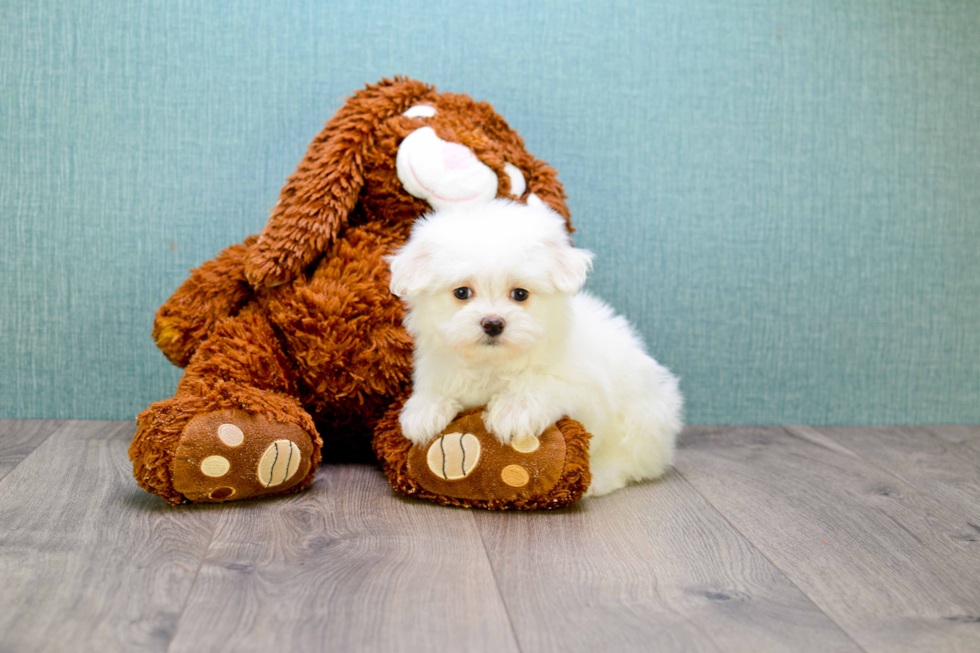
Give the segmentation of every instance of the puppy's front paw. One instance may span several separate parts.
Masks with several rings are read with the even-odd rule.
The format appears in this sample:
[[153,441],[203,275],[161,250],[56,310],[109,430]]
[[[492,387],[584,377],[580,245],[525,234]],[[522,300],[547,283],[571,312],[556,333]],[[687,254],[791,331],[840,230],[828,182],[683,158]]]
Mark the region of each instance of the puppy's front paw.
[[493,433],[503,444],[509,444],[512,439],[522,439],[540,434],[546,428],[562,417],[562,412],[533,394],[507,394],[494,397],[489,403],[483,417],[484,424],[489,432]]
[[407,439],[416,444],[421,444],[430,440],[447,427],[459,411],[459,407],[453,401],[426,399],[414,396],[406,402],[399,417],[402,433]]

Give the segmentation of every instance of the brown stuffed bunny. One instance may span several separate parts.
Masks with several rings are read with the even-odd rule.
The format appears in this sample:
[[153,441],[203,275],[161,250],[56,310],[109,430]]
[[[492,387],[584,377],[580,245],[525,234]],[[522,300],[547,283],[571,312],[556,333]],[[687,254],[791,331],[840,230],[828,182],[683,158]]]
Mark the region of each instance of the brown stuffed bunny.
[[[409,449],[397,430],[397,407],[410,389],[412,341],[401,326],[402,306],[389,291],[389,271],[384,257],[406,241],[413,221],[427,210],[503,197],[548,204],[568,220],[563,191],[553,169],[527,152],[520,136],[487,104],[464,95],[441,93],[421,82],[398,78],[370,85],[350,98],[312,143],[295,173],[289,178],[263,232],[229,248],[198,269],[158,311],[152,335],[170,361],[187,369],[173,397],[152,405],[141,414],[130,452],[138,485],[170,502],[234,500],[301,490],[310,484],[321,457],[321,433],[330,440],[368,443],[382,421],[385,426],[374,446],[397,490],[413,491],[404,467],[389,462],[402,459]],[[577,498],[588,484],[586,436],[576,436],[576,467]]]

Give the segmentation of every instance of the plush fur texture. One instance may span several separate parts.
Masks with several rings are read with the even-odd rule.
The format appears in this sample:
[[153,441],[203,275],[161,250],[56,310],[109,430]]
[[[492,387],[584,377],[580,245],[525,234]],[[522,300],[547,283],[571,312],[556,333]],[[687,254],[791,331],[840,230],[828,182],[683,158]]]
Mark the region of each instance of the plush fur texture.
[[674,376],[646,354],[644,345],[628,323],[595,297],[579,292],[591,266],[592,254],[572,247],[562,217],[544,206],[526,206],[504,200],[495,200],[482,206],[436,212],[418,221],[407,244],[391,260],[393,291],[408,302],[406,325],[416,341],[413,393],[400,414],[401,431],[411,442],[424,443],[443,430],[459,411],[487,404],[483,419],[486,427],[504,443],[538,434],[564,415],[581,422],[592,435],[590,455],[593,494],[606,494],[630,482],[660,476],[672,461],[675,438],[680,429],[682,400]]
[[[441,93],[419,81],[397,78],[366,87],[349,99],[312,143],[294,175],[290,176],[263,232],[229,248],[197,269],[157,313],[153,334],[158,346],[171,361],[187,369],[174,397],[151,405],[138,417],[138,429],[129,451],[138,484],[176,504],[184,500],[172,485],[173,452],[185,425],[198,414],[223,409],[240,409],[302,426],[315,444],[315,471],[322,439],[334,443],[323,454],[331,458],[342,443],[355,443],[365,451],[380,417],[409,391],[412,341],[402,326],[402,305],[389,291],[389,269],[384,257],[405,243],[413,221],[431,206],[408,192],[399,178],[396,162],[405,137],[428,127],[439,138],[447,167],[458,169],[467,163],[464,149],[496,175],[496,196],[547,204],[568,220],[568,211],[554,170],[527,152],[519,135],[487,104],[459,94]],[[514,169],[523,177],[524,188],[515,182]]]

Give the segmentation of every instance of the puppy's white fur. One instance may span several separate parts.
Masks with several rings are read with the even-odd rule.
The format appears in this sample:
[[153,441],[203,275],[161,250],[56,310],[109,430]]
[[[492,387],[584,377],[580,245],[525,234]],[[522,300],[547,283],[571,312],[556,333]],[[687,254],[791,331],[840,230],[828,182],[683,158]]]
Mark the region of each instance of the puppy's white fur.
[[[405,437],[422,444],[441,432],[461,410],[486,404],[485,426],[505,443],[539,433],[565,415],[581,422],[592,435],[589,458],[593,479],[588,493],[601,496],[632,481],[659,476],[672,461],[676,436],[680,429],[682,401],[675,376],[645,353],[645,346],[627,321],[598,299],[580,291],[591,265],[592,253],[572,247],[563,218],[543,205],[529,206],[498,199],[483,206],[435,212],[418,220],[406,245],[391,258],[391,290],[407,302],[406,327],[415,338],[414,389],[399,418]],[[486,334],[480,322],[490,315],[504,319],[504,330],[494,338]],[[517,301],[511,294],[517,287],[529,291],[526,301]],[[471,288],[471,298],[458,300],[453,290]]]

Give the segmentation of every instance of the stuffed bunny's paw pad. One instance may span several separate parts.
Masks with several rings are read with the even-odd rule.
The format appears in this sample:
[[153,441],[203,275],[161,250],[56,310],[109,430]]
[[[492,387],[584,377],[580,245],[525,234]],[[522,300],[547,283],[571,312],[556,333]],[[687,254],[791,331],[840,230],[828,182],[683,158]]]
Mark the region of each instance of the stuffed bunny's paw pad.
[[278,422],[240,410],[226,409],[196,416],[185,427],[175,452],[173,466],[173,486],[189,500],[200,502],[221,502],[283,492],[300,483],[308,474],[312,465],[313,445],[311,436],[296,424]]
[[551,425],[538,435],[515,438],[506,445],[487,429],[480,414],[476,412],[454,420],[440,435],[427,444],[413,446],[408,455],[409,472],[423,488],[431,492],[461,499],[515,501],[543,495],[555,486],[562,474],[566,455],[565,440],[556,426]]

